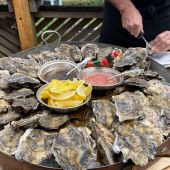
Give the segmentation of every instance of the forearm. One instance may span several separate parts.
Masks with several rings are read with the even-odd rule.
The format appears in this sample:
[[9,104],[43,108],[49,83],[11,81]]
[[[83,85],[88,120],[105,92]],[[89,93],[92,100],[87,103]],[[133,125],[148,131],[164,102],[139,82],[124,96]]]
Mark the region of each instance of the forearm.
[[129,9],[135,8],[135,7],[131,1],[132,0],[109,0],[107,1],[111,1],[110,2],[114,7],[118,9],[120,13],[124,12],[124,10]]

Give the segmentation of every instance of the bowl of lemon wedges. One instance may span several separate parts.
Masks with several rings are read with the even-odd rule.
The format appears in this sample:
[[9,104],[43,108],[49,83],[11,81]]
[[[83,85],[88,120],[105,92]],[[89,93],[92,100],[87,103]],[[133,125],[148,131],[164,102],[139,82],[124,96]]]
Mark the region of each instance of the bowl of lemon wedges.
[[85,81],[81,80],[78,80],[74,78],[71,82],[71,80],[62,81],[58,80],[52,80],[51,83],[46,84],[39,88],[36,95],[39,102],[50,109],[60,113],[66,113],[78,110],[78,109],[84,105],[89,102],[90,98],[91,98],[92,86],[90,85],[85,84]]

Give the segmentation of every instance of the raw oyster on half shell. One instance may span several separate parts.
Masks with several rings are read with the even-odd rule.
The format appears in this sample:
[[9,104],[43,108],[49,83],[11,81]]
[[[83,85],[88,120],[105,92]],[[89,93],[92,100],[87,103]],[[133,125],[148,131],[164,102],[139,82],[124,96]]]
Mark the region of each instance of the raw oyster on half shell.
[[41,118],[39,120],[40,126],[46,129],[52,130],[56,130],[61,126],[66,123],[69,119],[70,118],[66,115],[55,115],[49,114],[47,115],[48,114],[41,116]]
[[58,136],[57,135],[57,132],[53,133],[49,133],[44,131],[40,129],[27,129],[25,133],[20,138],[18,147],[16,151],[15,156],[17,160],[23,160],[30,163],[35,164],[41,164],[44,160],[49,159],[52,155],[51,150],[53,143],[54,137]]
[[100,48],[98,54],[97,55],[97,59],[101,60],[102,59],[103,59],[112,54],[113,50],[113,48],[112,47],[109,47],[105,48]]
[[10,106],[10,104],[3,99],[1,99],[0,102],[0,114],[3,113],[7,112],[7,111]]
[[91,44],[90,43],[83,45],[81,48],[81,53],[82,51],[83,58],[92,57],[90,58],[95,59],[97,56],[98,51],[99,53],[99,49],[97,45],[95,44]]
[[9,124],[5,126],[3,130],[0,131],[0,151],[8,155],[14,155],[16,152],[19,142],[21,136],[23,135],[24,131],[18,128],[14,127],[13,127]]
[[92,103],[93,111],[95,116],[96,122],[99,122],[100,123],[109,130],[112,131],[118,126],[118,117],[116,116],[116,112],[115,105],[111,102],[107,100],[93,100]]
[[68,127],[61,129],[57,138],[55,138],[53,149],[53,153],[55,157],[55,159],[61,167],[65,170],[83,170],[87,169],[88,165],[89,165],[93,162],[95,162],[97,158],[97,154],[95,148],[95,143],[91,137],[90,134],[91,133],[89,129],[85,127],[81,127],[77,128],[72,126],[68,126]]
[[131,120],[139,118],[141,116],[139,110],[145,105],[149,104],[149,102],[147,98],[142,92],[137,91],[135,92],[125,92],[119,95],[114,96],[112,97],[114,104],[115,102],[116,110],[116,114],[119,118],[119,121],[122,122],[127,120]]
[[34,88],[39,85],[40,85],[40,81],[38,79],[34,78],[31,77],[25,74],[21,73],[15,73],[6,79],[7,81],[7,82],[11,88],[13,88],[18,89],[23,87],[24,88]]
[[8,84],[6,80],[6,78],[8,78],[10,76],[9,71],[5,70],[0,70],[0,90],[4,90],[8,89]]

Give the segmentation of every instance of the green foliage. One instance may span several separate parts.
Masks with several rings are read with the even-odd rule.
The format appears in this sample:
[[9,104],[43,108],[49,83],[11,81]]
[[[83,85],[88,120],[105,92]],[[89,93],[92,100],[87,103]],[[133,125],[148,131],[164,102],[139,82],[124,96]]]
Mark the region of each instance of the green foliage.
[[62,5],[65,6],[87,6],[92,7],[103,6],[104,0],[62,0]]

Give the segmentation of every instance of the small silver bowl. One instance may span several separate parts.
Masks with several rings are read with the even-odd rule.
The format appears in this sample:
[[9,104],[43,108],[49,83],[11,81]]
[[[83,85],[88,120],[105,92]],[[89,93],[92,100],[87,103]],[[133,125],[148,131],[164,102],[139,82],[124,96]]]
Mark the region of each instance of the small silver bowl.
[[[78,79],[83,80],[84,80],[85,77],[93,73],[106,73],[112,76],[115,75],[120,74],[120,72],[115,70],[111,68],[103,67],[88,67],[90,68],[86,68],[82,70],[79,72],[78,73]],[[124,78],[123,74],[122,76],[118,76],[116,77],[117,81],[117,83],[113,85],[101,86],[96,85],[92,85],[94,90],[108,90],[112,89],[116,87],[122,83],[124,79]],[[87,84],[89,83],[87,82],[86,82]]]
[[36,94],[36,96],[39,102],[46,107],[53,111],[60,113],[67,113],[75,111],[79,109],[90,101],[91,97],[91,93],[84,102],[80,105],[73,107],[62,108],[50,106],[48,105],[44,102],[43,101],[41,98],[41,93],[45,90],[48,85],[49,84],[46,84],[44,85],[38,89],[38,90]]
[[[53,79],[55,78],[46,77],[47,74],[53,71],[55,72],[60,71],[66,70],[69,71],[78,66],[77,65],[77,64],[71,61],[65,60],[55,60],[48,62],[41,66],[39,70],[38,71],[38,76],[40,79],[41,80],[46,83],[52,82],[50,81]],[[76,74],[75,78],[77,78],[77,74],[80,70],[79,69],[75,69],[74,71]]]

